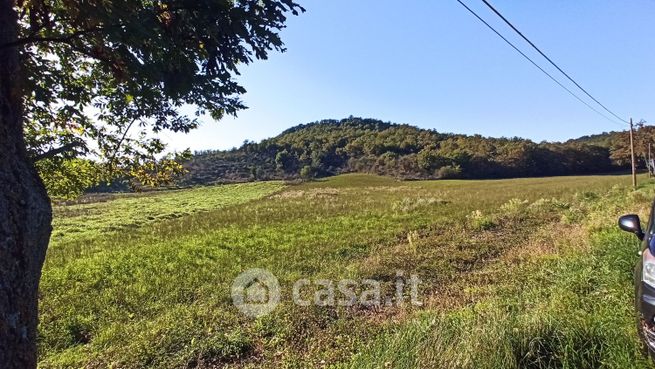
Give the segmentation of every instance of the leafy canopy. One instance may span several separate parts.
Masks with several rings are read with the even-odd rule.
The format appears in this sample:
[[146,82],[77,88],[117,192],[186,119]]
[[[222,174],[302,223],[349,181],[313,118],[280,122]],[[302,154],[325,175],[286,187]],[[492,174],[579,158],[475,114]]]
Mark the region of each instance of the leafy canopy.
[[496,178],[606,173],[623,169],[623,163],[614,159],[613,142],[620,137],[618,133],[606,134],[608,143],[604,146],[584,138],[563,143],[535,142],[519,138],[496,138],[445,133],[419,128],[404,124],[394,124],[372,119],[351,117],[341,120],[326,120],[297,126],[289,129],[277,136],[258,143],[246,142],[238,149],[226,151],[214,151],[196,152],[189,167],[191,172],[184,180],[190,184],[204,184],[219,181],[245,181],[255,178],[249,168],[257,168],[256,179],[275,179],[329,176],[342,173],[355,172],[375,173],[405,179],[450,178]]
[[[53,160],[56,165],[86,152],[101,160],[111,175],[136,175],[139,182],[157,183],[157,177],[178,158],[168,157],[164,163],[156,157],[166,149],[162,142],[143,133],[150,131],[188,132],[198,126],[197,117],[206,113],[217,120],[226,115],[234,115],[245,107],[239,97],[246,90],[234,80],[241,66],[258,59],[266,59],[270,51],[285,51],[278,32],[284,28],[288,12],[296,15],[305,9],[290,0],[169,0],[159,1],[137,0],[20,0],[16,4],[20,38],[13,44],[0,47],[19,46],[23,68],[23,91],[26,122],[25,133],[28,150],[35,159]],[[188,105],[195,109],[195,116],[189,117],[179,111]]]

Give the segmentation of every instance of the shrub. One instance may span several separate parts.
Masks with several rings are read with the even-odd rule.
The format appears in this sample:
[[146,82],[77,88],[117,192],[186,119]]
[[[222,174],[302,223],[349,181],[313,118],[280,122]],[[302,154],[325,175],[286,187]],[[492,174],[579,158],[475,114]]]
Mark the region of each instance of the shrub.
[[301,178],[306,179],[311,179],[313,176],[314,178],[314,170],[311,166],[307,165],[301,169],[300,174]]
[[462,173],[461,167],[459,165],[451,166],[453,165],[450,165],[439,168],[437,172],[437,177],[440,179],[453,179],[460,178]]

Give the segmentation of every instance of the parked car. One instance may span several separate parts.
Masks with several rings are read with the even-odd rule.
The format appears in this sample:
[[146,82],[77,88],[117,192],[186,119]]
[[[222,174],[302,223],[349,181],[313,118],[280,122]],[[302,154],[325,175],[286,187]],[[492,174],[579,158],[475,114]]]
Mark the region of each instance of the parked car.
[[619,218],[619,227],[623,230],[632,233],[643,242],[635,270],[635,304],[637,316],[637,329],[647,351],[651,358],[655,359],[655,244],[655,204],[651,211],[648,224],[645,233],[642,229],[641,222],[639,216],[634,214],[625,215]]

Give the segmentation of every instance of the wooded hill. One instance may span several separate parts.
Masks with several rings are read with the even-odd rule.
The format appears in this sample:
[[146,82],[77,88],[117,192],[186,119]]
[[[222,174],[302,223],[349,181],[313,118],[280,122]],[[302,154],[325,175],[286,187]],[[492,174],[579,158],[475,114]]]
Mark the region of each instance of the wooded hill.
[[475,135],[441,133],[404,124],[394,124],[376,120],[350,117],[342,120],[326,120],[296,126],[260,143],[248,142],[233,150],[196,152],[193,158],[186,166],[189,172],[184,180],[184,184],[200,184],[256,180],[322,177],[348,172],[361,172],[392,176],[402,179],[491,178],[546,176],[606,173],[626,169],[625,162],[610,156],[621,141],[621,133],[608,133],[580,138],[563,143],[536,142],[519,138],[492,138]]

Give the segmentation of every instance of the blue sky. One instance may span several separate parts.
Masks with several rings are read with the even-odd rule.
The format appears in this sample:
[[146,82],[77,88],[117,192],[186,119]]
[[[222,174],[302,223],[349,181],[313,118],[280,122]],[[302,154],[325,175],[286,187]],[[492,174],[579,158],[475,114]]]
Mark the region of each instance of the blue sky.
[[[241,112],[237,119],[227,118],[217,122],[205,117],[200,128],[188,134],[163,133],[171,149],[222,149],[238,146],[246,139],[258,141],[273,136],[294,125],[329,118],[342,118],[352,115],[410,124],[439,131],[494,136],[518,136],[537,140],[562,140],[587,134],[620,129],[581,104],[531,65],[453,0],[390,1],[386,0],[297,0],[308,10],[305,14],[290,18],[282,36],[288,51],[244,68],[239,80],[249,92],[242,97],[249,109]],[[599,100],[622,117],[655,120],[655,0],[492,0],[493,4],[547,54]],[[463,0],[549,71],[553,70],[478,0]],[[554,76],[564,82],[565,78],[553,71]]]

